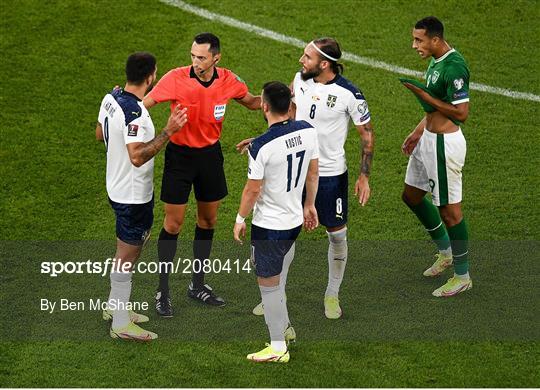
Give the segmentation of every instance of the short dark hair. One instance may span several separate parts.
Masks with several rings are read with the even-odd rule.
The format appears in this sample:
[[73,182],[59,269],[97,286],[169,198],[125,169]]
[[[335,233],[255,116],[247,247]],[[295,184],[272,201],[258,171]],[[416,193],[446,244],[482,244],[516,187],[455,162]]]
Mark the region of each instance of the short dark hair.
[[[335,58],[339,60],[342,56],[342,52],[338,43],[334,38],[327,37],[323,37],[314,40],[313,43],[323,52],[331,57]],[[338,74],[343,73],[344,68],[342,64],[338,63],[337,61],[333,61],[322,55],[318,53],[321,59],[321,60],[325,60],[330,62],[331,67],[334,73]]]
[[220,53],[220,42],[219,38],[215,35],[211,33],[205,32],[206,33],[201,33],[197,35],[194,37],[194,41],[198,44],[210,44],[210,46],[209,51],[214,55]]
[[415,25],[414,29],[421,29],[425,30],[428,37],[432,38],[436,36],[444,40],[444,28],[443,24],[439,19],[434,16],[428,16],[418,21]]
[[125,69],[127,81],[131,84],[138,85],[142,84],[147,77],[154,73],[156,69],[156,58],[151,53],[145,52],[137,52],[130,55],[127,60]]
[[283,115],[288,113],[291,101],[291,92],[288,86],[281,82],[277,81],[272,81],[264,84],[263,89],[263,101],[269,105],[270,111],[274,113]]

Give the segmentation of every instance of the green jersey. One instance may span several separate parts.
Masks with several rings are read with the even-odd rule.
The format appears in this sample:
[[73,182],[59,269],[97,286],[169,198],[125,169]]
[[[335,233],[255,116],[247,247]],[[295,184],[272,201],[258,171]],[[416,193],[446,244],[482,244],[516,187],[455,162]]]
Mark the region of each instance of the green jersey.
[[426,89],[431,95],[445,102],[455,105],[469,101],[469,69],[462,55],[454,49],[452,49],[437,59],[432,58],[426,73]]

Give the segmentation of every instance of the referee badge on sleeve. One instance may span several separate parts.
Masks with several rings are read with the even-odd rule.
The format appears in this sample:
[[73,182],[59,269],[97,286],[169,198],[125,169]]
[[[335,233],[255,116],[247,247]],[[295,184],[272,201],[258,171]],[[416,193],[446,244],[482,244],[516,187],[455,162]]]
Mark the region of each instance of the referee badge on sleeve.
[[226,104],[221,104],[223,105],[215,105],[214,110],[214,116],[215,120],[219,121],[219,120],[223,119],[226,109]]

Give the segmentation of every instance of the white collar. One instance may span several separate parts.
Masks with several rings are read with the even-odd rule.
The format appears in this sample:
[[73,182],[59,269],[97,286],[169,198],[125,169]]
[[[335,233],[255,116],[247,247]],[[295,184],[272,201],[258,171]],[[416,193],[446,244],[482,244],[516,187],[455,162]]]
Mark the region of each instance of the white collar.
[[436,59],[434,59],[434,62],[437,63],[443,60],[447,57],[452,53],[455,52],[455,49],[453,48],[440,57]]

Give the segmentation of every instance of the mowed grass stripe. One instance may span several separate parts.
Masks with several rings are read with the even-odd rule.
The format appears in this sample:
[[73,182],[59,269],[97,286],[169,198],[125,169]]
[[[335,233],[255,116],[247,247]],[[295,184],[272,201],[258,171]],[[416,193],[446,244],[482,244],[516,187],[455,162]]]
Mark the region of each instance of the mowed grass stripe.
[[[216,21],[232,27],[238,28],[251,33],[283,43],[289,44],[302,49],[307,43],[307,42],[248,23],[226,16],[215,13],[195,6],[180,0],[159,0],[164,3],[173,6],[201,17],[212,21]],[[343,52],[343,59],[363,65],[404,75],[417,77],[422,78],[424,73],[365,57],[348,52]],[[470,88],[475,90],[517,99],[540,102],[540,96],[527,92],[514,91],[509,89],[491,86],[479,83],[470,82]]]

